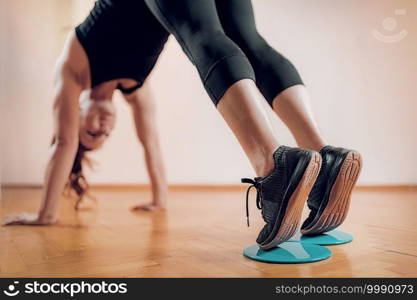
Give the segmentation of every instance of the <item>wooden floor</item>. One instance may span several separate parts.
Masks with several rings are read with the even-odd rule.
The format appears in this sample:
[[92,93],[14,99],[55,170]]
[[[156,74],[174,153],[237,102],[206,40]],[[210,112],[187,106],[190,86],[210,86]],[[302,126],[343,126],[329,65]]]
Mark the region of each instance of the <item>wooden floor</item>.
[[[37,277],[54,276],[150,277],[417,277],[417,189],[377,190],[356,190],[353,196],[350,214],[341,228],[354,236],[355,240],[349,244],[330,247],[334,254],[330,259],[314,263],[294,265],[274,265],[252,261],[242,256],[242,249],[253,243],[262,224],[261,217],[254,204],[254,193],[251,203],[251,227],[246,227],[243,189],[178,189],[170,192],[170,202],[167,212],[131,212],[128,208],[140,201],[147,201],[150,192],[131,189],[101,189],[94,192],[98,199],[98,204],[95,210],[76,212],[72,209],[72,200],[63,198],[61,223],[53,227],[0,227],[0,277],[22,276]],[[40,197],[40,189],[17,189],[9,188],[2,191],[1,216],[22,210],[35,211]]]

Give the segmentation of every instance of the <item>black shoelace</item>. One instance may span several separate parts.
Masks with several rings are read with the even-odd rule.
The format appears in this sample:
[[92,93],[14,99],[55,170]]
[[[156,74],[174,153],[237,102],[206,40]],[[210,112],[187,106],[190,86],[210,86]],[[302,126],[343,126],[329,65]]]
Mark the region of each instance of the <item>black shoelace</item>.
[[242,178],[241,181],[243,183],[247,183],[251,184],[248,188],[246,194],[246,209],[247,225],[249,228],[249,193],[252,187],[254,187],[257,191],[256,201],[256,205],[258,209],[262,209],[262,201],[261,203],[262,197],[261,185],[259,181],[260,177],[255,177],[254,179],[246,178]]

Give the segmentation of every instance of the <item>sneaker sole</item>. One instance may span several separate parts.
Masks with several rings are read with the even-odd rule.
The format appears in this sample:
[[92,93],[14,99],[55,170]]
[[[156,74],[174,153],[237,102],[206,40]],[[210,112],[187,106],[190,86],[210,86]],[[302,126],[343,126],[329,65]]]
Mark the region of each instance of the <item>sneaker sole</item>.
[[307,229],[302,229],[301,232],[304,235],[318,235],[333,230],[342,224],[346,217],[349,209],[351,194],[359,176],[362,166],[362,159],[360,154],[355,151],[351,151],[347,155],[333,186],[329,196],[329,200],[327,205],[323,212],[317,221]]
[[300,181],[290,198],[280,227],[276,235],[272,241],[267,244],[259,245],[260,249],[267,250],[273,248],[282,243],[288,240],[293,236],[299,225],[304,205],[320,171],[322,158],[318,152],[314,152],[306,169]]

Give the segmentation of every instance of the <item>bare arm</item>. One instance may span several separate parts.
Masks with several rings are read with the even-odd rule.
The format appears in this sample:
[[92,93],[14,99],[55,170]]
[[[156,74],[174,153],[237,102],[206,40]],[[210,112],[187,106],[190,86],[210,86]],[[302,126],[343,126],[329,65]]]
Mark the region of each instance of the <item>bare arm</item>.
[[6,222],[7,225],[47,225],[55,223],[58,219],[59,201],[63,190],[68,179],[75,156],[78,145],[79,111],[79,106],[78,99],[81,92],[81,88],[77,81],[76,77],[69,69],[64,66],[58,68],[57,77],[55,84],[53,113],[54,117],[54,141],[51,157],[47,166],[45,174],[44,183],[41,206],[37,215],[31,216],[24,214],[17,216]]
[[146,84],[137,91],[130,95],[123,95],[131,107],[135,123],[137,135],[144,149],[145,160],[149,177],[151,182],[153,197],[151,205],[141,205],[134,208],[140,209],[151,210],[157,208],[161,208],[165,207],[168,191],[167,183],[164,164],[160,146],[156,121],[155,104],[153,96],[149,86]]

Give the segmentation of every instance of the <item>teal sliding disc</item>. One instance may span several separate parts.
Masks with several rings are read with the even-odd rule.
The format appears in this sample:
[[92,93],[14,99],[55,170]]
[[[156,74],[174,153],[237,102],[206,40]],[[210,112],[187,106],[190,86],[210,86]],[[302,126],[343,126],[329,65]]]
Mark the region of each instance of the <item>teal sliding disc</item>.
[[268,250],[264,250],[260,249],[258,245],[253,245],[248,247],[243,250],[243,255],[248,258],[253,260],[270,263],[293,264],[297,263],[301,263],[314,262],[326,259],[332,256],[332,252],[328,249],[318,245],[306,243],[306,244],[298,242],[285,242],[272,249]]
[[348,243],[352,241],[353,239],[352,235],[349,234],[341,231],[334,230],[320,235],[314,236],[302,236],[300,232],[297,232],[290,240],[290,241],[306,243],[320,245],[335,245]]

